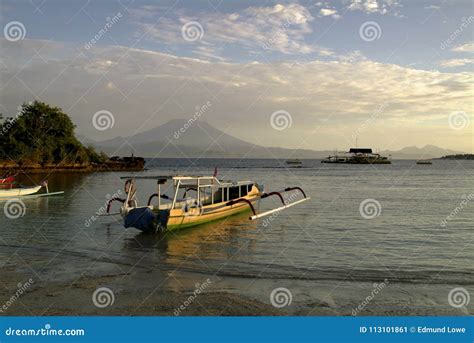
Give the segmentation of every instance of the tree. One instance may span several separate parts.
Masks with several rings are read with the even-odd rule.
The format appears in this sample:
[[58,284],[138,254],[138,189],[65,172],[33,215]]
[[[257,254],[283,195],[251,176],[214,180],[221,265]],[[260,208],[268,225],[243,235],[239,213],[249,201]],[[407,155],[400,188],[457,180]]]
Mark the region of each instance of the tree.
[[[57,107],[52,107],[42,102],[37,101],[30,103],[24,103],[17,115],[5,119],[0,125],[0,160],[12,160],[25,163],[76,163],[87,164],[92,162],[97,163],[103,162],[104,155],[100,155],[90,146],[86,148],[77,139],[74,134],[75,126],[67,114]],[[0,118],[4,117],[0,113]]]

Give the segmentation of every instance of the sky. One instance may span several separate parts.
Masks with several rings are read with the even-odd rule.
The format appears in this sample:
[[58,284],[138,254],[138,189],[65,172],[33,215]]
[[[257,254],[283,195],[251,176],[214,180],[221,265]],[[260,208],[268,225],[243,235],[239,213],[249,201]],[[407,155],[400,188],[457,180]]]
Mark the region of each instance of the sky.
[[473,39],[474,17],[472,1],[420,1],[376,0],[308,1],[135,1],[131,0],[73,1],[44,0],[16,1],[0,0],[0,11],[0,112],[6,115],[15,115],[20,104],[36,99],[58,106],[71,116],[80,135],[99,140],[143,132],[177,118],[188,120],[198,118],[238,138],[262,145],[321,150],[334,149],[345,150],[357,144],[381,150],[433,144],[443,148],[474,153],[473,78],[474,46]]

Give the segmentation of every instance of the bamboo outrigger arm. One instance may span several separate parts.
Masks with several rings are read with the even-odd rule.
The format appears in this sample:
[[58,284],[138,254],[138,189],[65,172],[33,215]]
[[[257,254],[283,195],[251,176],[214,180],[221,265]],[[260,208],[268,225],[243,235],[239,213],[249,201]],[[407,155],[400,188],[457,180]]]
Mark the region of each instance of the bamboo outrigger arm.
[[107,201],[107,204],[106,213],[109,214],[112,202],[115,201],[117,201],[123,203],[127,200],[121,198],[115,197],[114,197],[112,198],[111,199]]
[[[299,187],[289,187],[281,191],[275,191],[267,193],[263,193],[260,197],[262,199],[272,196],[278,196],[282,202],[283,206],[258,214],[257,214],[255,209],[252,203],[248,199],[241,198],[227,202],[225,206],[231,206],[235,204],[244,202],[248,204],[253,213],[253,215],[248,219],[253,220],[269,215],[273,213],[278,212],[308,200],[310,200],[310,198],[306,196],[305,192]],[[290,203],[289,204],[285,203],[284,199],[281,193],[291,191],[293,190],[299,190],[302,194],[304,198],[294,202]]]
[[[148,200],[147,205],[148,206],[152,205],[151,204],[151,202],[154,197],[158,197],[158,193],[155,193],[151,195]],[[166,194],[162,194],[161,193],[160,198],[165,199],[170,199]]]
[[272,192],[262,194],[261,198],[263,199],[270,196],[275,195],[277,195],[280,199],[283,205],[285,205],[285,202],[282,195],[281,196],[281,192],[274,191]]
[[250,219],[251,220],[259,219],[260,218],[269,215],[273,213],[278,212],[293,206],[308,200],[311,198],[307,197],[306,198],[296,201],[287,205],[282,206],[278,208],[271,210],[255,215],[251,216]]
[[231,206],[238,203],[244,202],[248,204],[252,211],[255,216],[256,214],[256,212],[254,207],[252,203],[248,200],[243,198],[238,198],[240,199],[233,200],[226,203],[226,206]]
[[[283,206],[274,209],[258,214],[257,215],[254,211],[254,215],[249,218],[251,220],[255,220],[257,219],[283,210],[305,201],[310,200],[310,198],[306,196],[306,195],[302,188],[298,187],[289,187],[282,190],[284,191],[274,192],[264,193],[261,197],[262,199],[273,195],[277,195],[280,199],[282,202]],[[287,204],[285,202],[281,193],[284,192],[292,191],[293,190],[299,190],[302,194],[304,198],[294,202]]]
[[289,187],[284,190],[285,191],[298,190],[301,192],[304,197],[304,198],[308,198],[307,197],[305,193],[302,188],[298,187]]

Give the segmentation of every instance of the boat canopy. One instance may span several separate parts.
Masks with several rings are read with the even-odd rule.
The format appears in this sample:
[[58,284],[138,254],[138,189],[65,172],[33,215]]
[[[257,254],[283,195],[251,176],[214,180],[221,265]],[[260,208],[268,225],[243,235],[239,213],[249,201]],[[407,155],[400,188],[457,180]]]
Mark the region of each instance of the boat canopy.
[[205,186],[216,186],[227,187],[243,185],[254,184],[254,181],[224,181],[220,180],[216,177],[212,176],[177,176],[161,175],[156,176],[124,176],[120,179],[147,179],[156,180],[160,183],[163,183],[168,180],[172,180],[179,183],[181,187],[194,185]]
[[350,153],[355,153],[355,154],[357,153],[370,154],[372,153],[372,149],[370,148],[350,148],[349,154]]

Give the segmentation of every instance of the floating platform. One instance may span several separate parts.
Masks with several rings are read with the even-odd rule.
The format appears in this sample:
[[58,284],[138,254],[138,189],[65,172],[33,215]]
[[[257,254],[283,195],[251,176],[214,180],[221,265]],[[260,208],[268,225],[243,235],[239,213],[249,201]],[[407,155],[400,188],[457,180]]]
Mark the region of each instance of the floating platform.
[[321,163],[330,163],[353,164],[391,164],[391,159],[376,153],[373,153],[371,148],[351,148],[348,152],[329,156],[321,161]]

